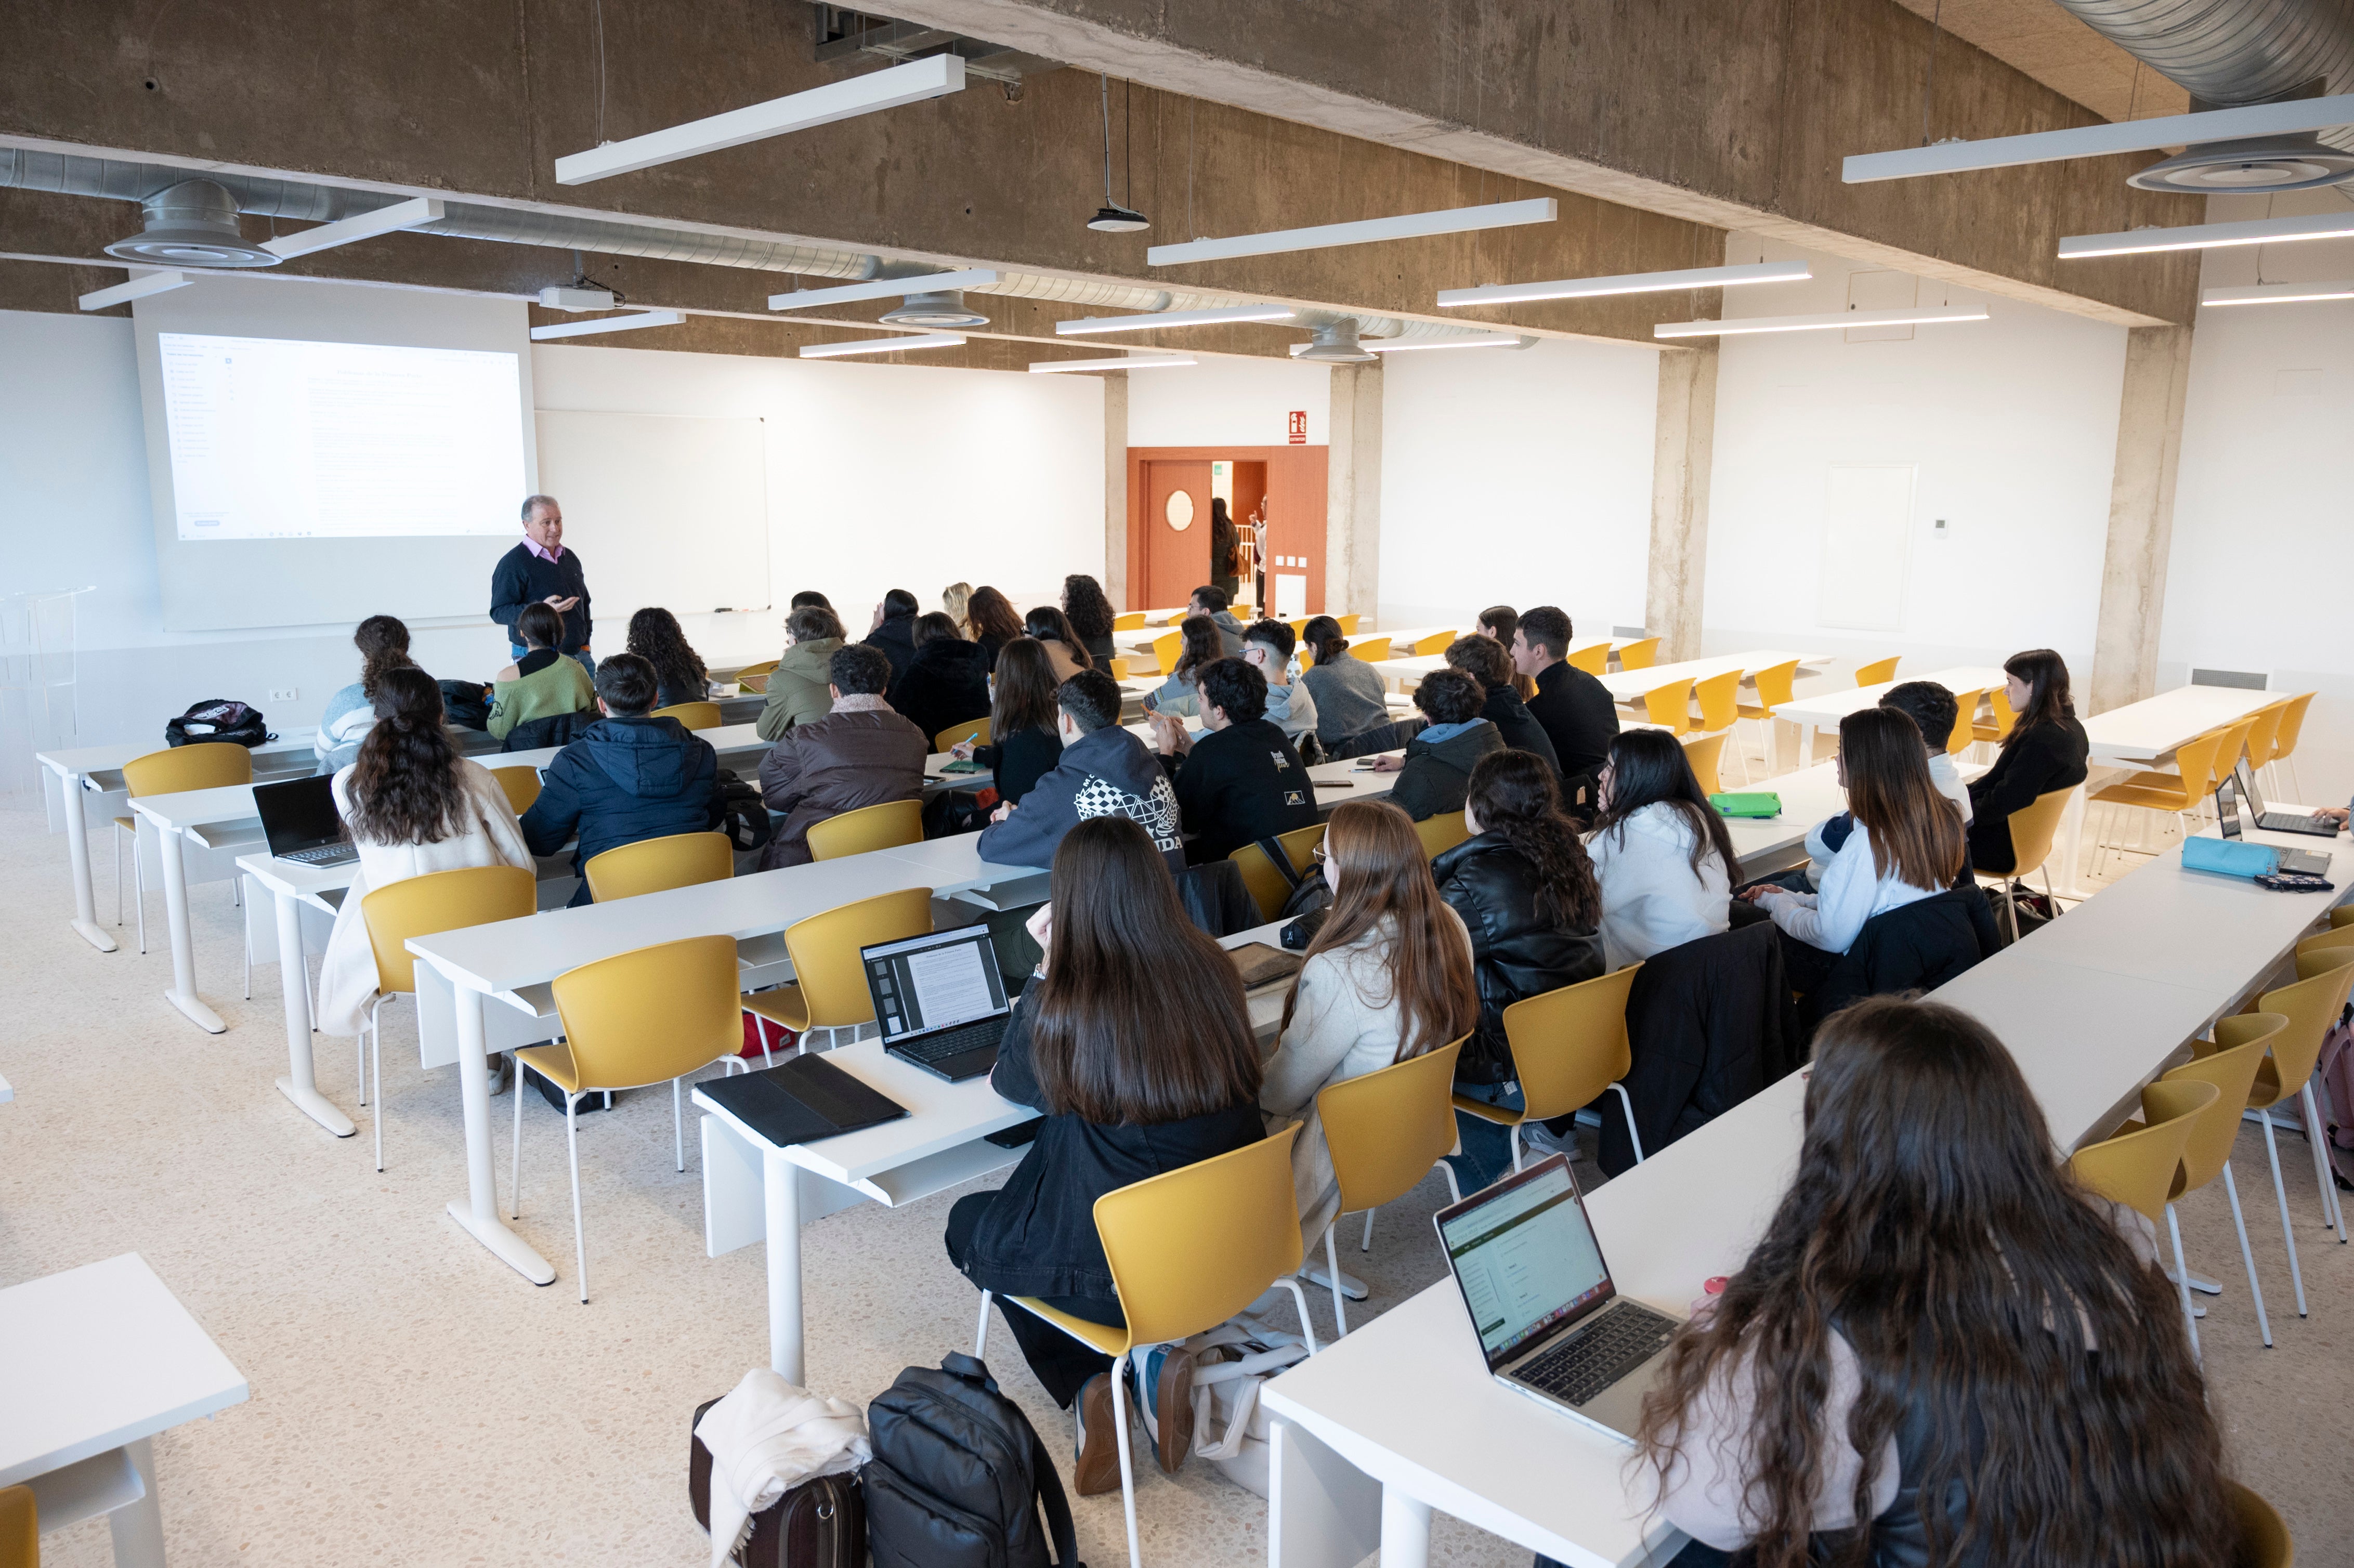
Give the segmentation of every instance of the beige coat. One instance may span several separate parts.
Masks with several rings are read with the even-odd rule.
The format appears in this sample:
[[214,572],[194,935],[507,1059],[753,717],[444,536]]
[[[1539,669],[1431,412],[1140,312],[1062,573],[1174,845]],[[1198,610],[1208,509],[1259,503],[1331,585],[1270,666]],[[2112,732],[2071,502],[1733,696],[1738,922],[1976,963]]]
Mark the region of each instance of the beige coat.
[[1043,639],[1040,643],[1047,654],[1053,668],[1055,681],[1058,685],[1078,671],[1081,667],[1073,657],[1071,650],[1058,639]]
[[[338,911],[323,962],[319,986],[318,1029],[332,1035],[357,1035],[377,991],[378,974],[360,906],[370,890],[421,874],[478,866],[508,865],[531,870],[535,866],[504,790],[489,769],[467,758],[456,760],[465,797],[462,831],[434,844],[359,845],[359,868]],[[338,810],[348,818],[350,766],[334,774],[332,788]]]

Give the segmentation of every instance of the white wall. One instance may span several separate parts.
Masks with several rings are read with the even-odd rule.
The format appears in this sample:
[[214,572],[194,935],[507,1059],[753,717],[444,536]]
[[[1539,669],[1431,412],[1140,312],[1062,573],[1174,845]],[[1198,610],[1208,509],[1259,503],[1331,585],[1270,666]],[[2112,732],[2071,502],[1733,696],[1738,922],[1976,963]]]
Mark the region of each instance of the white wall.
[[[1281,360],[1204,356],[1193,366],[1129,374],[1129,445],[1137,447],[1275,446],[1288,444],[1288,413],[1300,409],[1307,414],[1307,445],[1330,444],[1330,371],[1325,366]],[[1045,376],[1042,381],[1094,380],[1079,376]]]
[[1384,362],[1380,613],[1383,625],[1432,624],[1503,601],[1521,608],[1550,601],[1568,610],[1580,635],[1606,635],[1610,626],[1643,623],[1659,353],[1642,345],[1544,341],[1527,350],[1397,352]]

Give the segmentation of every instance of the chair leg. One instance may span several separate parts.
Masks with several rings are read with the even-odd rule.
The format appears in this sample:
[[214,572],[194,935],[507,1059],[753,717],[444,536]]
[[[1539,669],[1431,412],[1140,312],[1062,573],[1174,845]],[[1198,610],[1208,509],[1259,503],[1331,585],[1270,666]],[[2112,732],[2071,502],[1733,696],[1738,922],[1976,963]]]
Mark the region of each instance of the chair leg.
[[2179,1223],[2174,1204],[2170,1202],[2166,1205],[2166,1215],[2175,1259],[2175,1280],[2194,1358],[2194,1363],[2202,1364],[2195,1318],[2190,1295],[2186,1265],[2183,1258]]
[[2274,1345],[2260,1285],[2249,1243],[2243,1216],[2230,1163],[2226,1160],[2222,1168],[2222,1174],[2232,1209],[2264,1347],[2270,1349]]
[[[243,998],[249,1001],[251,998],[252,953],[249,912],[240,915],[241,939],[243,964]],[[233,887],[241,887],[242,876],[242,873],[232,884]],[[238,905],[242,909],[241,897]]]
[[2278,1157],[2275,1136],[2270,1115],[2268,1111],[2259,1114],[2259,1121],[2264,1130],[2283,1231],[2290,1263],[2298,1317],[2308,1317],[2307,1305],[2302,1285],[2300,1269]]
[[577,1104],[581,1096],[567,1094],[567,1145],[571,1171],[572,1193],[576,1234],[576,1258],[579,1279],[579,1298],[582,1305],[588,1301],[585,1263],[585,1234],[582,1226],[577,1147]]
[[1447,1160],[1443,1158],[1437,1162],[1437,1167],[1444,1176],[1450,1194],[1450,1202],[1459,1202],[1461,1199],[1458,1181],[1453,1165]]
[[1111,1372],[1114,1406],[1115,1436],[1119,1458],[1123,1503],[1130,1568],[1140,1568],[1140,1553],[1135,1510],[1134,1488],[1125,1389],[1125,1372],[1131,1363],[1128,1352],[1123,1352],[1115,1361]]
[[1522,1149],[1521,1136],[1521,1123],[1514,1123],[1508,1133],[1511,1154],[1513,1170],[1517,1174],[1522,1168]]
[[2325,1213],[2324,1224],[2335,1228],[2341,1245],[2349,1240],[2341,1207],[2335,1187],[2327,1149],[2327,1126],[2320,1118],[2309,1077],[2300,1091],[2306,1133],[2316,1167],[2317,1177]]
[[1345,1316],[1345,1308],[1334,1238],[1338,1223],[1338,1215],[1328,1226],[1324,1237],[1324,1246],[1327,1255],[1328,1277],[1336,1316],[1336,1338],[1344,1337],[1348,1331]]
[[979,1316],[972,1354],[976,1361],[983,1360],[989,1330],[990,1310],[992,1301],[992,1293],[984,1288],[981,1293]]
[[134,901],[137,906],[138,949],[143,957],[147,949],[144,927],[143,867],[137,852],[136,837],[134,833],[132,856]]
[[1361,1241],[1361,1252],[1369,1254],[1373,1226],[1373,1220],[1376,1210],[1368,1209],[1365,1213],[1363,1234]]
[[115,869],[115,890],[117,896],[117,912],[114,923],[119,927],[122,924],[123,906],[122,879],[122,832],[118,826],[111,831],[113,841]]
[[355,1036],[355,1069],[359,1104],[364,1107],[368,1105],[368,1076],[366,1062],[366,1035],[369,1028],[373,1028],[377,1010],[381,1008],[382,997],[380,992],[375,1001],[371,1003],[367,1018],[359,1035]]
[[1275,1285],[1288,1289],[1294,1298],[1299,1319],[1303,1338],[1311,1355],[1317,1353],[1319,1348],[1306,1305],[1303,1288],[1296,1277],[1287,1276],[1275,1281]]
[[384,1170],[383,1150],[383,1106],[381,1076],[380,1033],[380,1015],[384,999],[380,995],[375,1007],[367,1033],[375,1096],[374,1130],[376,1167],[379,1173]]
[[1620,1098],[1636,1159],[1638,1164],[1642,1162],[1645,1157],[1632,1111],[1631,1100],[1622,1084],[1614,1084],[1609,1086]]
[[673,1078],[673,1098],[674,1146],[675,1169],[681,1173],[684,1171],[683,1142],[683,1118],[681,1079]]
[[520,1218],[520,1137],[522,1116],[522,1101],[528,1068],[519,1055],[515,1063],[515,1078],[510,1092],[514,1098],[512,1160],[510,1190],[511,1197],[511,1218]]

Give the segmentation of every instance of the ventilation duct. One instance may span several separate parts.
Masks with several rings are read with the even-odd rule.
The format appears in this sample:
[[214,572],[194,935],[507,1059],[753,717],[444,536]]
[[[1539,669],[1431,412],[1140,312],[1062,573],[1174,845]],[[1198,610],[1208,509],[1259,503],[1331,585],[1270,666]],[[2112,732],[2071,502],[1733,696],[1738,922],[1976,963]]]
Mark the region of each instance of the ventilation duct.
[[1295,355],[1299,360],[1326,364],[1361,364],[1373,362],[1377,356],[1361,346],[1356,319],[1343,318],[1338,321],[1314,325],[1310,344]]
[[962,291],[949,290],[906,295],[901,303],[877,318],[884,324],[927,327],[932,329],[977,327],[988,324],[989,318],[966,305]]
[[140,234],[104,247],[107,253],[121,259],[171,267],[252,268],[276,265],[281,258],[241,238],[237,201],[228,190],[210,179],[182,181],[146,197],[142,204],[146,225]]

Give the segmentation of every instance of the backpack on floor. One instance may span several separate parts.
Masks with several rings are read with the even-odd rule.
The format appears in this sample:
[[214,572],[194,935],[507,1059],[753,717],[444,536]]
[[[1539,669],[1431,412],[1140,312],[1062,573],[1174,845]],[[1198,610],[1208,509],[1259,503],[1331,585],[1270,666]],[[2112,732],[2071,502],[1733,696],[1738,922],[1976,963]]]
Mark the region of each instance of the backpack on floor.
[[723,793],[723,819],[719,828],[727,834],[733,848],[739,853],[761,849],[770,842],[774,826],[759,789],[727,768],[719,768],[716,776]]
[[1002,1394],[982,1361],[960,1353],[949,1353],[938,1369],[909,1367],[869,1405],[868,1420],[874,1457],[864,1468],[870,1552],[876,1568],[1078,1568],[1071,1511],[1053,1459],[1020,1407]]
[[2349,1005],[2325,1034],[2315,1075],[2326,1093],[2329,1108],[2328,1141],[2338,1150],[2354,1150],[2354,1005]]
[[[752,1516],[751,1531],[742,1548],[730,1559],[747,1568],[864,1568],[866,1558],[864,1501],[858,1475],[854,1473],[818,1477],[789,1489],[776,1503]],[[698,1524],[710,1531],[710,1492],[714,1457],[694,1429],[717,1400],[697,1406],[690,1429],[689,1499]]]
[[[1193,1411],[1193,1455],[1209,1459],[1225,1478],[1263,1498],[1268,1497],[1271,1454],[1270,1418],[1257,1399],[1264,1383],[1309,1356],[1307,1345],[1295,1335],[1275,1329],[1246,1313],[1184,1342],[1195,1358],[1191,1393]],[[1152,1442],[1158,1442],[1158,1378],[1167,1358],[1165,1346],[1146,1353],[1139,1408]]]
[[185,714],[166,721],[166,742],[172,748],[193,743],[226,742],[254,747],[278,737],[268,732],[263,714],[247,704],[228,699],[208,699],[194,705]]

